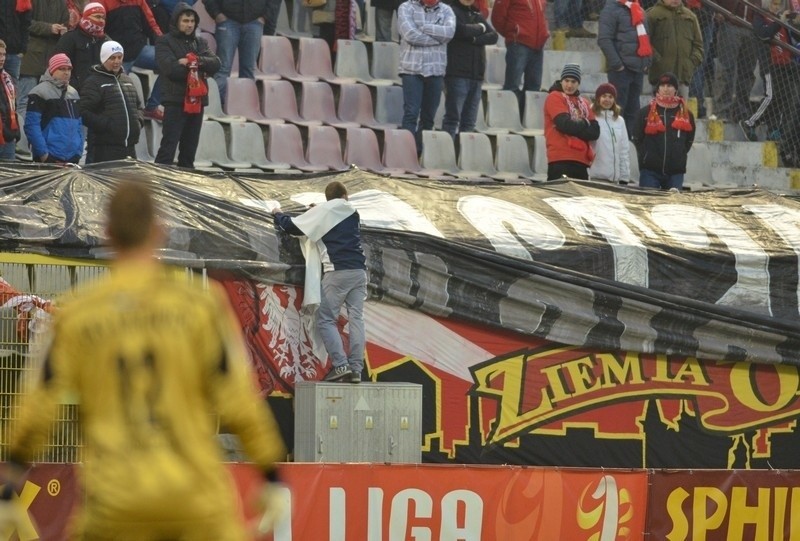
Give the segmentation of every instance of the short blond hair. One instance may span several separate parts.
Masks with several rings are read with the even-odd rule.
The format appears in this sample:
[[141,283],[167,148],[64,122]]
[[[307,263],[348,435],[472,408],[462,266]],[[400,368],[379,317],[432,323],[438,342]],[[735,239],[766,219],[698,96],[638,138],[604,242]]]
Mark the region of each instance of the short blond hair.
[[143,246],[149,239],[152,231],[157,221],[157,208],[150,189],[146,181],[123,180],[117,187],[110,199],[107,210],[107,232],[114,247],[120,249],[131,249]]

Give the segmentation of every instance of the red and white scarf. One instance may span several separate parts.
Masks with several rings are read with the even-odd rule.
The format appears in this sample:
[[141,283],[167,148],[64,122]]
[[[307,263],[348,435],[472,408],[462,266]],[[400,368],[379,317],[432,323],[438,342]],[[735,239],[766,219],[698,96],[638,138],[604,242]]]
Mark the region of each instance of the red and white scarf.
[[82,16],[78,24],[79,27],[87,34],[96,38],[102,38],[105,34],[105,21],[98,23],[85,16]]
[[[583,119],[588,121],[590,118],[590,105],[588,101],[578,95],[571,96],[562,91],[562,94],[566,101],[568,106],[570,119],[575,120]],[[581,150],[586,153],[586,157],[589,163],[593,162],[595,155],[594,149],[585,141],[574,136],[566,135],[569,147],[576,150]]]
[[665,132],[666,128],[656,107],[659,106],[665,109],[672,109],[678,107],[679,109],[671,125],[673,129],[686,132],[692,131],[692,127],[688,112],[683,99],[678,96],[670,97],[657,95],[651,102],[649,110],[647,115],[645,129],[645,134],[652,135]]
[[636,29],[638,38],[638,44],[637,55],[640,57],[647,57],[652,56],[653,52],[649,38],[644,24],[645,18],[645,14],[643,9],[637,0],[619,0],[619,2],[628,8],[631,14],[631,21]]
[[[8,110],[10,115],[10,130],[15,133],[18,129],[18,126],[15,103],[16,95],[14,83],[13,79],[7,71],[3,70],[0,74],[1,81],[9,106]],[[2,117],[0,117],[0,145],[7,143],[3,135],[2,125],[3,121]]]

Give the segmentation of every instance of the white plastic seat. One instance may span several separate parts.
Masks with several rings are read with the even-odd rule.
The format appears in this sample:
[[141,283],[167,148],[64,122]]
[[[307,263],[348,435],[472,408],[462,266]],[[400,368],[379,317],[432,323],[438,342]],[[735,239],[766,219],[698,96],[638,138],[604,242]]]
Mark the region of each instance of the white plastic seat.
[[401,86],[381,86],[376,88],[375,111],[374,117],[376,122],[380,124],[390,124],[399,127],[402,123],[404,99],[403,96],[403,91]]
[[153,163],[155,159],[154,153],[150,149],[148,143],[149,136],[148,138],[147,132],[152,129],[150,125],[158,123],[147,118],[144,125],[140,131],[139,139],[135,146],[135,152],[137,160],[144,161],[144,162]]
[[506,61],[505,63],[506,48],[495,45],[487,45],[485,48],[486,66],[484,76],[484,81],[481,88],[485,91],[502,89],[505,81],[505,77]]
[[325,40],[318,38],[300,38],[298,42],[297,70],[300,75],[307,76],[314,76],[320,79],[327,81],[332,84],[351,84],[356,82],[356,78],[343,78],[335,76],[332,66],[330,48]]
[[528,143],[523,136],[516,134],[504,134],[497,137],[496,165],[497,173],[492,177],[498,180],[515,180],[521,177],[525,179],[532,179],[534,173],[530,165],[530,159],[528,147]]
[[470,178],[483,177],[493,177],[498,173],[495,167],[490,138],[486,134],[474,132],[472,133],[463,133],[459,134],[459,159],[458,163],[461,171],[459,176],[465,176]]
[[[544,135],[537,135],[533,137],[534,141],[534,155],[532,161],[532,168],[537,175],[545,175],[545,179],[548,168],[548,160],[547,155],[546,140]],[[638,174],[637,176],[637,182],[638,180]]]
[[372,54],[370,68],[370,72],[373,78],[381,80],[387,80],[391,81],[396,85],[401,85],[401,79],[398,73],[399,58],[400,52],[400,44],[393,42],[373,42],[372,47]]
[[365,44],[359,40],[352,40],[338,39],[336,45],[336,60],[334,71],[337,77],[344,78],[353,78],[361,83],[373,86],[382,86],[395,84],[391,79],[376,79],[370,74],[368,53]]
[[528,136],[532,136],[538,134],[533,130],[528,130],[524,128],[520,119],[519,102],[516,93],[511,91],[497,90],[492,90],[487,93],[487,102],[486,121],[489,131],[496,133],[512,132]]
[[417,153],[416,142],[414,136],[410,131],[403,129],[384,130],[384,141],[382,162],[385,168],[392,170],[402,170],[415,176],[421,177],[438,178],[444,178],[448,176],[446,172],[441,169],[437,170],[427,169],[421,166]]
[[422,134],[423,148],[421,159],[421,164],[424,169],[429,170],[438,170],[451,175],[459,176],[460,172],[457,162],[453,138],[448,133],[441,131],[423,130]]
[[290,169],[291,165],[287,163],[273,162],[267,159],[263,134],[261,127],[257,124],[249,122],[236,122],[230,124],[231,134],[231,145],[230,152],[232,161],[247,162],[253,167],[266,171],[274,171]]
[[523,125],[527,130],[542,130],[539,134],[543,134],[544,126],[544,102],[547,96],[547,92],[539,92],[527,91],[525,94],[525,101]]
[[[224,123],[241,122],[245,120],[245,116],[241,115],[228,114],[223,111],[218,87],[216,81],[212,78],[207,78],[206,80],[208,87],[208,104],[204,109],[204,120],[211,120]],[[232,86],[230,78],[227,87],[230,96]],[[237,85],[234,82],[233,86]],[[237,99],[234,96],[234,101]]]
[[343,121],[357,123],[362,126],[377,130],[394,129],[398,126],[394,124],[381,124],[375,120],[371,92],[367,86],[359,83],[352,84],[342,84],[340,87],[338,109],[338,117]]
[[224,130],[221,124],[215,121],[204,121],[200,134],[200,138],[197,150],[197,159],[210,161],[215,166],[226,170],[243,169],[251,168],[252,164],[248,161],[234,161],[228,155],[225,143],[225,135]]

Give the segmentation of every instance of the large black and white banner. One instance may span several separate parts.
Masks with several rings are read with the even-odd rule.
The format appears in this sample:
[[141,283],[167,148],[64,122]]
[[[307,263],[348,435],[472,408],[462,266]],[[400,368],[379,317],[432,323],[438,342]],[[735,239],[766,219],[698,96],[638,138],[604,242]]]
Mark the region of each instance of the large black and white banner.
[[370,298],[411,308],[425,313],[523,333],[565,345],[649,353],[687,355],[705,359],[800,364],[800,288],[797,283],[800,254],[800,203],[756,188],[680,194],[629,189],[600,183],[555,182],[535,186],[439,182],[387,178],[355,170],[340,174],[279,178],[262,176],[193,174],[136,162],[116,162],[79,169],[8,165],[0,169],[0,250],[92,259],[109,257],[103,242],[103,211],[106,198],[119,178],[149,178],[164,212],[169,238],[162,258],[178,264],[241,275],[266,282],[302,285],[303,262],[297,241],[275,231],[269,211],[278,204],[288,212],[301,212],[310,204],[324,199],[324,186],[333,179],[344,181],[361,216],[370,273]]

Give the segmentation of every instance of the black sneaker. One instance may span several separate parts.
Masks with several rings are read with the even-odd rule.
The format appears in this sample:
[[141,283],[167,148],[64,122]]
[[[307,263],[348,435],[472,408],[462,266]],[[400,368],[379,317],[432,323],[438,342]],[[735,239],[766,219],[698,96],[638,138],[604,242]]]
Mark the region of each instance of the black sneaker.
[[328,382],[333,382],[341,380],[350,377],[352,373],[348,365],[337,366],[339,367],[334,366],[323,379],[323,381]]
[[753,142],[757,141],[758,139],[755,128],[747,124],[745,120],[740,120],[739,125],[743,131],[744,135],[748,141]]
[[356,371],[351,369],[350,382],[351,383],[357,384],[361,383],[362,380],[361,375],[361,371]]

